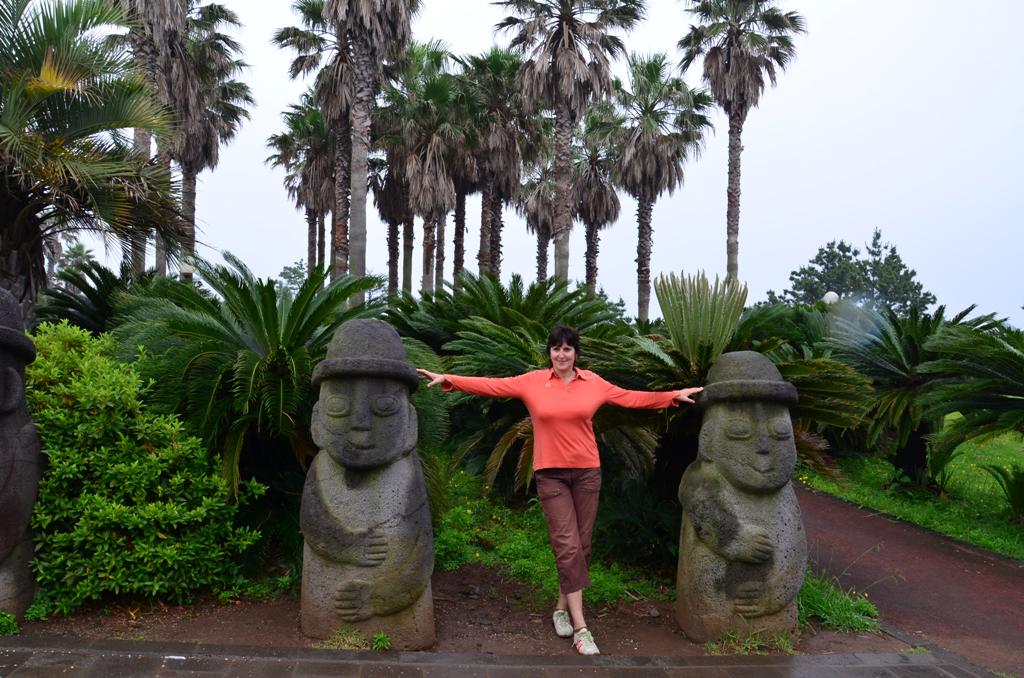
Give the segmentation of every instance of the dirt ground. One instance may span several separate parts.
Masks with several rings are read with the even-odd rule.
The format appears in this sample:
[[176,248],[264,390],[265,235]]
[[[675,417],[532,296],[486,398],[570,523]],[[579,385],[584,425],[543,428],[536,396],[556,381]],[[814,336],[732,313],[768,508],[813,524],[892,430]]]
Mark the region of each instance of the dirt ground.
[[[269,646],[317,646],[317,642],[302,635],[299,628],[299,598],[287,596],[267,601],[242,601],[226,604],[203,602],[190,606],[121,605],[86,609],[67,617],[23,624],[22,634],[33,637],[54,635],[96,639],[157,640]],[[525,655],[558,655],[572,652],[570,641],[556,637],[550,623],[550,607],[537,600],[531,588],[481,566],[470,565],[453,572],[436,572],[432,581],[438,639],[435,652]],[[604,655],[698,656],[708,653],[704,645],[687,641],[676,625],[671,603],[642,601],[620,604],[608,609],[587,609],[588,623]],[[806,630],[796,648],[799,653],[813,654],[865,652],[899,652],[909,647],[885,634],[852,634]]]

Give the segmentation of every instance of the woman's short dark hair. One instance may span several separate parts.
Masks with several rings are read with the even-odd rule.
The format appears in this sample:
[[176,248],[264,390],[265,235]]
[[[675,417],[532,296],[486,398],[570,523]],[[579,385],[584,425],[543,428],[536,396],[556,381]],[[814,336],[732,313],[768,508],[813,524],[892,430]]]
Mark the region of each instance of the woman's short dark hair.
[[579,334],[575,328],[562,325],[556,325],[550,331],[547,343],[547,347],[548,353],[554,347],[564,344],[570,345],[575,351],[577,358],[580,354],[580,349]]

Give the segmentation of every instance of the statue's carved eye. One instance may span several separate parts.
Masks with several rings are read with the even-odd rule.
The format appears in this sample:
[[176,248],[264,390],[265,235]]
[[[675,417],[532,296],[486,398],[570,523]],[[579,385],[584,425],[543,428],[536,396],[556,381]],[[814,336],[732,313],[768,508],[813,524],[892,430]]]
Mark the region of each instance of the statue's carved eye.
[[351,408],[349,398],[341,395],[330,395],[326,401],[326,411],[329,417],[344,417],[349,415]]
[[728,438],[736,440],[744,440],[750,438],[752,434],[752,429],[748,422],[741,420],[729,420],[725,427],[725,433]]
[[792,429],[790,423],[786,420],[779,419],[771,422],[770,427],[772,437],[777,440],[787,440],[792,437]]
[[399,399],[393,395],[383,395],[377,397],[373,400],[372,407],[374,413],[379,416],[389,416],[394,414],[398,411],[400,403]]

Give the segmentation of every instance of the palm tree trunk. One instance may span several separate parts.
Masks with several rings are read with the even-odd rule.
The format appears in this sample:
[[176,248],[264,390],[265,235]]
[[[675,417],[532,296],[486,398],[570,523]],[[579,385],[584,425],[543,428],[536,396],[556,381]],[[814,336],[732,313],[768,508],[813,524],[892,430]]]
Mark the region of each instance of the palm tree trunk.
[[[350,246],[349,261],[351,274],[364,277],[366,270],[366,247],[368,155],[374,97],[375,67],[370,38],[364,31],[352,31],[351,43],[353,78],[353,98],[351,110],[352,135],[350,193],[351,199],[349,232]],[[357,306],[364,302],[364,294],[353,294],[351,306]]]
[[555,186],[555,200],[552,231],[552,237],[554,241],[554,276],[560,281],[568,281],[569,237],[572,224],[570,204],[571,142],[573,123],[570,113],[564,106],[559,106],[556,111],[555,150],[555,159],[553,171]]
[[651,220],[654,200],[644,196],[638,196],[637,218],[638,222],[638,243],[637,250],[638,320],[646,322],[648,318],[651,285],[650,274],[650,261],[653,238]]
[[[160,235],[155,235],[155,251],[154,255],[155,259],[155,274],[159,277],[165,277],[167,273],[167,245]],[[164,169],[170,172],[170,167],[171,159],[169,154],[158,146],[157,151],[157,155],[158,161]]]
[[313,208],[305,207],[305,216],[307,224],[307,263],[306,267],[307,277],[311,276],[316,266],[317,246],[317,219],[316,212]]
[[323,269],[325,256],[325,212],[321,210],[317,214],[317,240],[316,265],[318,269]]
[[740,211],[741,177],[741,159],[742,147],[741,138],[744,121],[744,116],[739,113],[734,112],[729,117],[728,166],[727,199],[727,277],[738,280],[738,238]]
[[459,190],[456,194],[456,201],[454,211],[453,260],[453,282],[456,289],[458,288],[458,279],[463,269],[464,265],[465,241],[466,195],[465,191]]
[[548,252],[550,241],[550,234],[547,228],[537,226],[535,230],[537,239],[537,254],[536,258],[537,266],[537,282],[541,284],[545,283],[547,279],[548,257]]
[[186,169],[182,167],[182,211],[184,222],[184,231],[182,243],[186,260],[181,263],[180,270],[180,279],[185,282],[191,282],[193,277],[192,264],[189,258],[195,255],[196,234],[195,223],[197,173]]
[[[133,277],[137,279],[145,273],[146,255],[146,247],[147,243],[145,238],[140,237],[132,241],[130,265]],[[135,128],[133,139],[133,150],[138,156],[146,161],[150,159],[151,145],[151,136],[149,131],[143,128]]]
[[331,275],[332,280],[349,272],[349,216],[350,210],[349,195],[351,176],[352,144],[352,131],[349,119],[342,119],[335,132],[335,167],[334,206],[332,212]]
[[485,183],[481,193],[481,214],[480,237],[478,257],[478,272],[480,276],[484,275],[491,272],[491,257],[490,253],[491,239],[490,235],[492,211],[492,191],[489,183]]
[[390,220],[387,224],[388,273],[388,296],[393,297],[397,295],[398,289],[399,245],[399,232],[398,223]]
[[435,264],[434,274],[435,278],[433,289],[436,293],[444,290],[444,283],[443,279],[444,275],[445,247],[445,234],[447,218],[447,211],[437,219],[436,235]]
[[598,270],[599,230],[596,224],[586,224],[586,253],[585,257],[586,265],[586,283],[587,291],[590,296],[594,296],[596,293]]
[[422,249],[422,267],[421,294],[430,294],[433,290],[433,270],[435,239],[435,220],[432,218],[424,218],[423,225],[424,235]]
[[[14,213],[6,209],[2,209],[0,223],[6,224],[0,234],[0,288],[9,291],[20,307],[25,327],[30,327],[34,319],[35,305],[40,288],[45,284],[45,264],[44,243],[40,230],[40,224],[33,219],[25,220],[16,218]],[[1,209],[8,205],[0,205]]]
[[502,252],[502,245],[501,245],[503,225],[503,201],[500,196],[494,195],[491,202],[490,241],[490,254],[491,270],[495,277],[500,278],[501,274]]
[[408,205],[408,189],[403,187],[401,200],[403,200],[405,217],[403,224],[403,261],[402,288],[405,293],[412,294],[412,279],[415,231],[414,226],[414,216]]

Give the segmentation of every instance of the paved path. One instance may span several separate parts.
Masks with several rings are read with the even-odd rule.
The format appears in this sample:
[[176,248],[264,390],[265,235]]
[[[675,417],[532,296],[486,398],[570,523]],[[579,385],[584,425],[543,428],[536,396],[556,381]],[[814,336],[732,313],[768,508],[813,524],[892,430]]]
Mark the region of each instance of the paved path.
[[1024,562],[1009,560],[828,496],[803,489],[797,492],[806,525],[812,563],[838,577],[843,588],[867,591],[886,624],[936,644],[981,665],[1024,678]]
[[78,678],[186,677],[195,678],[276,678],[328,676],[375,678],[558,678],[573,676],[600,678],[798,678],[918,678],[966,678],[989,675],[944,652],[921,654],[872,654],[760,657],[687,657],[669,658],[647,657],[533,657],[423,653],[358,653],[318,649],[224,646],[138,641],[78,641],[50,638],[34,641],[16,638],[0,639],[0,678],[50,678],[57,675]]

